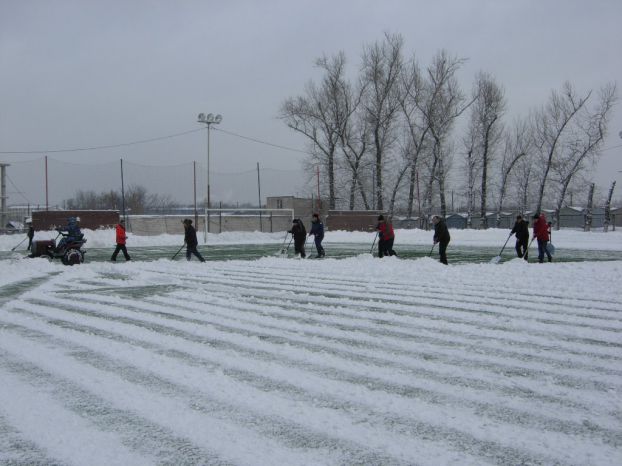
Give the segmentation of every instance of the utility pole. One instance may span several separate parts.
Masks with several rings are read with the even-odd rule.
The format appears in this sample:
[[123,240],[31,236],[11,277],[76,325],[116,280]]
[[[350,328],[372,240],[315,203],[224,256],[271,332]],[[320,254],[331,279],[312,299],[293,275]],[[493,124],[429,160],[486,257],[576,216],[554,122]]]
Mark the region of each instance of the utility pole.
[[127,223],[125,208],[125,203],[124,182],[123,161],[122,157],[120,160],[121,180],[122,201],[122,216],[123,220]]
[[46,211],[50,210],[49,209],[49,205],[48,186],[48,158],[46,154],[45,159],[45,187],[46,207]]
[[7,217],[8,211],[7,206],[6,183],[6,168],[11,165],[4,163],[0,163],[0,230],[6,229],[7,221]]
[[[260,171],[259,164],[257,161],[257,175],[258,195],[258,208],[261,209],[262,208],[261,201],[261,196]],[[260,231],[261,232],[263,231],[262,218],[262,214],[261,210],[259,210]]]

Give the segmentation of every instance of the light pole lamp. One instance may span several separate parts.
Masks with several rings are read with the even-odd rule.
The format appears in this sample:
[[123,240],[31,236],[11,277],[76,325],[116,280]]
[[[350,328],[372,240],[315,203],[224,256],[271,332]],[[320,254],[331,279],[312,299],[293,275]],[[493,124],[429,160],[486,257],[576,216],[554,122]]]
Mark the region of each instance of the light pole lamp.
[[208,209],[211,208],[210,187],[210,130],[212,124],[219,124],[222,120],[222,115],[218,114],[214,116],[214,114],[210,113],[206,115],[203,113],[198,114],[198,122],[201,123],[206,124],[207,128],[207,198],[206,200]]

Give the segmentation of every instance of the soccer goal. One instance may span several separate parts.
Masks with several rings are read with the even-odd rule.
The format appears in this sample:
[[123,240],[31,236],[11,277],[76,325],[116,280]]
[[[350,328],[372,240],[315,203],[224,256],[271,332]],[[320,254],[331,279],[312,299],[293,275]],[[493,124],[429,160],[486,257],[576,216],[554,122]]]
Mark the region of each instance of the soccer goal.
[[254,231],[265,232],[274,232],[288,230],[291,226],[294,215],[294,209],[240,208],[216,209],[213,208],[209,209],[205,209],[202,225],[197,225],[203,229],[206,242],[208,233],[217,233],[238,231],[239,232],[250,232]]

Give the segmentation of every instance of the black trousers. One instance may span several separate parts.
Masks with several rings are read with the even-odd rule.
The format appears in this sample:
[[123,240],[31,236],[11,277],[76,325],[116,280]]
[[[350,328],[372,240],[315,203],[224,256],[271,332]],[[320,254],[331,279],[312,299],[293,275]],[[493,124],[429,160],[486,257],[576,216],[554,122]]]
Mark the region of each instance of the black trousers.
[[301,258],[306,258],[305,245],[306,237],[305,239],[297,240],[294,241],[294,246],[295,254],[300,254]]
[[515,249],[519,258],[523,258],[528,261],[528,238],[526,239],[518,239],[516,242]]
[[378,257],[381,258],[385,256],[395,256],[396,252],[393,249],[394,238],[386,240],[382,239],[378,241]]
[[439,242],[439,248],[440,262],[447,265],[448,264],[446,252],[449,242]]
[[199,252],[196,245],[194,246],[187,245],[186,253],[186,257],[187,261],[191,261],[191,256],[194,255],[202,262],[205,262],[205,260]]
[[117,244],[111,258],[111,261],[116,261],[117,256],[120,251],[123,252],[126,261],[131,260],[126,247],[124,244]]

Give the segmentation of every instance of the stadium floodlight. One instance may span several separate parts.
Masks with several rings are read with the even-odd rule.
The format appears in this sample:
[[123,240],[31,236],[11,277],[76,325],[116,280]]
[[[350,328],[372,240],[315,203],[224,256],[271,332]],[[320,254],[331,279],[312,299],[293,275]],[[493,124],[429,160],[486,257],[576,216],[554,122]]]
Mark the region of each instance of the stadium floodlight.
[[[212,124],[219,124],[222,120],[222,115],[218,114],[215,117],[213,113],[205,114],[201,112],[198,116],[198,122],[201,123],[206,124],[207,128],[207,190],[206,205],[207,209],[211,209],[210,184],[210,132]],[[206,225],[205,234],[207,235],[208,224]]]

